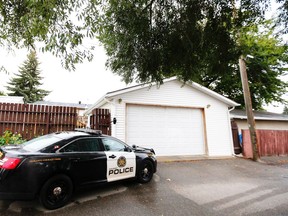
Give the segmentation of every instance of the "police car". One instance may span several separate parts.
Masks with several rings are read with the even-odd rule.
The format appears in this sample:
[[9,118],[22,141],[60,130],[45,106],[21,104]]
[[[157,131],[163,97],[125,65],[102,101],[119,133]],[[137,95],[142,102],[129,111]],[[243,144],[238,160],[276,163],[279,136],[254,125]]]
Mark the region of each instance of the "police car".
[[154,150],[150,149],[133,146],[131,147],[119,140],[110,136],[102,135],[100,131],[81,129],[74,130],[76,131],[59,132],[46,135],[33,139],[22,144],[22,145],[8,146],[0,148],[0,200],[21,200],[34,199],[38,197],[43,206],[49,209],[55,209],[63,206],[69,202],[74,190],[83,187],[88,187],[96,184],[116,181],[131,178],[135,178],[141,183],[148,183],[152,178],[157,168],[157,162]]

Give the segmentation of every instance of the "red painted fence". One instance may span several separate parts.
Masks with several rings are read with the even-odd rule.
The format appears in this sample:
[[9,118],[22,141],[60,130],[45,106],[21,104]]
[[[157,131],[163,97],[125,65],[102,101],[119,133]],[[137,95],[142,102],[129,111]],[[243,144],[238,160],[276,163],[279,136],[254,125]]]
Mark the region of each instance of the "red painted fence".
[[[259,156],[273,156],[284,155],[288,155],[288,130],[257,130],[256,133],[257,134],[258,146]],[[249,130],[242,130],[243,142],[243,155],[247,158],[252,158],[253,154],[251,145],[250,136]]]
[[5,130],[10,130],[14,133],[20,133],[24,139],[28,140],[37,136],[59,131],[68,130],[72,130],[76,127],[77,121],[77,108],[73,107],[51,106],[40,105],[26,104],[0,103],[0,135],[2,135]]

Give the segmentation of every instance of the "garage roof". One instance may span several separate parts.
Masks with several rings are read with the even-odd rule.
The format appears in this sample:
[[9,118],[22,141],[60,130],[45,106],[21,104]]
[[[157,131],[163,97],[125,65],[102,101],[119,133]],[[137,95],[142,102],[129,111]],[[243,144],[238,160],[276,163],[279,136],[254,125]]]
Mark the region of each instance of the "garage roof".
[[[94,104],[90,107],[88,109],[84,114],[90,114],[92,111],[94,109],[101,106],[106,103],[109,98],[126,93],[153,86],[158,85],[155,83],[149,83],[145,84],[141,84],[125,88],[119,90],[113,91],[107,93]],[[213,91],[197,83],[190,81],[185,83],[185,85],[188,85],[218,100],[232,107],[238,106],[241,105],[237,103]],[[164,84],[171,81],[177,80],[181,82],[178,78],[174,77],[166,79],[163,80],[163,84]]]
[[[270,121],[274,120],[281,121],[288,121],[288,115],[281,114],[264,111],[253,111],[255,121],[256,120],[266,120]],[[234,119],[247,119],[246,111],[245,110],[235,109],[230,112],[230,117]]]

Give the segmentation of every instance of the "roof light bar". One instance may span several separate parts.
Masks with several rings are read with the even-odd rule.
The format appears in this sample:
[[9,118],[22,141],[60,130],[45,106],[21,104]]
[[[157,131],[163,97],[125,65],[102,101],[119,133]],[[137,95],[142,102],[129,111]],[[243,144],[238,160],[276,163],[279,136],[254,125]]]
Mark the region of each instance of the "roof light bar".
[[76,131],[90,133],[90,134],[94,134],[101,135],[102,133],[102,131],[100,130],[95,130],[87,128],[75,128],[74,130]]

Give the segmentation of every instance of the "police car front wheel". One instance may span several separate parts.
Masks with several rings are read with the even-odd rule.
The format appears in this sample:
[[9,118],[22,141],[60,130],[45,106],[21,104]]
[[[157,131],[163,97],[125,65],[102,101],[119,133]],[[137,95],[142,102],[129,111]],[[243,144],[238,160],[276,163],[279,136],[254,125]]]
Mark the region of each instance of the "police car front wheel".
[[150,182],[151,178],[152,179],[154,171],[153,173],[153,166],[152,162],[148,160],[144,160],[141,165],[141,167],[138,173],[138,174],[137,178],[138,182],[142,183],[146,183]]

